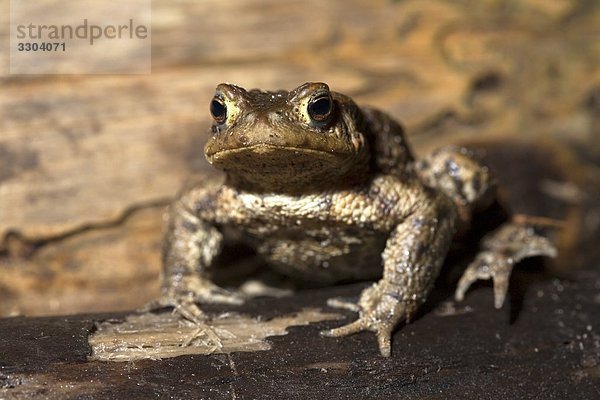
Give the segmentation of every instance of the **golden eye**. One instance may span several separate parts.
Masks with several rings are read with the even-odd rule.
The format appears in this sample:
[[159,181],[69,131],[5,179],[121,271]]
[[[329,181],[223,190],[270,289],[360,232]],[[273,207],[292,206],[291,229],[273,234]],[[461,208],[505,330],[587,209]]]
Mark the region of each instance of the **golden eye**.
[[328,119],[331,114],[333,110],[333,101],[328,91],[323,93],[319,93],[309,100],[307,108],[308,114],[312,120],[318,123],[324,122]]
[[213,118],[218,124],[222,124],[226,121],[227,117],[227,107],[223,100],[219,96],[215,96],[210,104],[210,112]]

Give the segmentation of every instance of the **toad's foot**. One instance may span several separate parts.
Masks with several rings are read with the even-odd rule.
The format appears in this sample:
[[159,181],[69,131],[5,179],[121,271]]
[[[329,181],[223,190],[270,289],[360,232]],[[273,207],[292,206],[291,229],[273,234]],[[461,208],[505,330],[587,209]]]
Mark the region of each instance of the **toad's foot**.
[[246,297],[242,293],[226,290],[205,279],[195,276],[183,277],[177,282],[164,287],[163,288],[161,297],[143,306],[139,311],[146,312],[168,307],[181,307],[182,304],[205,303],[210,303],[239,305],[244,303]]
[[349,324],[333,329],[322,331],[321,335],[328,337],[337,337],[344,336],[364,331],[371,331],[375,333],[377,337],[380,353],[385,357],[389,357],[391,353],[391,336],[392,332],[398,323],[404,319],[408,320],[411,315],[416,311],[416,305],[410,304],[401,299],[391,291],[386,289],[386,285],[379,282],[363,291],[357,304],[338,299],[332,299],[328,301],[328,305],[335,308],[339,308],[351,310],[359,313],[359,318],[355,321]]
[[223,345],[220,338],[210,324],[210,320],[206,314],[197,306],[197,304],[189,299],[181,299],[175,307],[173,313],[179,314],[184,319],[189,321],[197,327],[193,334],[189,335],[181,345],[183,347],[189,346],[202,337],[208,338],[202,342],[209,345],[213,348],[211,352],[222,349]]
[[173,312],[175,314],[179,314],[182,318],[187,320],[199,326],[205,324],[208,319],[207,315],[199,308],[197,304],[190,299],[180,299],[174,307]]
[[494,289],[494,300],[496,308],[502,308],[508,289],[510,275],[515,264],[525,258],[535,256],[543,256],[556,257],[557,251],[553,244],[546,238],[535,233],[532,227],[515,223],[510,223],[505,225],[485,238],[482,243],[483,251],[478,254],[475,259],[466,269],[458,284],[455,294],[456,301],[462,301],[467,290],[478,279],[493,279]]
[[512,259],[492,251],[483,251],[477,255],[476,259],[466,269],[459,282],[455,294],[455,301],[463,301],[465,293],[472,284],[477,280],[493,279],[495,306],[497,308],[501,308],[505,299],[509,284],[509,279],[514,263]]

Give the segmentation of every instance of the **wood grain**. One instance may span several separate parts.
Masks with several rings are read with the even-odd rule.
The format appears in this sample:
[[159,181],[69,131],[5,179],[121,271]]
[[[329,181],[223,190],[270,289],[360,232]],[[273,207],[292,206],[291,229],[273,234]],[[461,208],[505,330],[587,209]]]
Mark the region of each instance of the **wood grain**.
[[[266,89],[291,88],[307,80],[319,80],[355,97],[357,101],[381,107],[404,122],[419,153],[448,142],[520,139],[534,144],[541,138],[554,140],[570,151],[574,184],[587,193],[588,176],[596,174],[600,154],[600,8],[596,1],[491,1],[351,1],[339,2],[255,0],[242,2],[153,0],[152,49],[153,72],[149,75],[8,76],[8,0],[0,0],[0,16],[0,294],[0,314],[21,313],[41,314],[101,310],[116,306],[131,307],[154,295],[158,286],[144,283],[158,274],[158,244],[161,233],[161,213],[157,205],[166,205],[190,172],[208,173],[201,153],[208,121],[207,105],[215,85],[223,80]],[[122,218],[132,210],[146,210],[143,217]],[[57,4],[53,0],[38,1],[40,11]],[[147,296],[130,289],[139,285]],[[582,213],[579,220],[587,219],[589,210]],[[597,190],[586,198],[597,199]],[[597,232],[598,222],[589,231]]]
[[[92,349],[88,341],[98,325],[128,327],[124,314],[84,315],[65,317],[10,318],[0,319],[0,351],[3,367],[0,371],[0,397],[57,399],[72,398],[101,399],[125,398],[134,399],[161,398],[258,399],[286,398],[293,399],[388,399],[392,398],[445,399],[520,399],[524,398],[595,399],[600,393],[600,358],[598,316],[600,275],[597,270],[578,274],[572,281],[561,281],[522,271],[515,276],[511,288],[511,306],[495,311],[490,286],[471,290],[464,304],[458,305],[443,301],[448,292],[428,303],[426,312],[394,333],[392,358],[385,359],[379,355],[374,334],[367,332],[343,338],[323,338],[317,332],[351,321],[354,315],[347,311],[345,321],[325,321],[289,328],[287,335],[267,337],[270,350],[258,351],[252,344],[229,354],[186,355],[173,358],[140,360],[129,362],[104,362],[91,359]],[[278,317],[300,312],[305,307],[322,307],[329,296],[357,296],[363,285],[316,290],[285,299],[256,299],[240,307],[214,307],[206,310],[212,317],[227,312],[238,312],[261,317],[262,324],[276,324]],[[144,345],[145,331],[123,332],[117,338]],[[160,326],[152,325],[150,330],[160,330]],[[182,334],[189,329],[181,324]]]

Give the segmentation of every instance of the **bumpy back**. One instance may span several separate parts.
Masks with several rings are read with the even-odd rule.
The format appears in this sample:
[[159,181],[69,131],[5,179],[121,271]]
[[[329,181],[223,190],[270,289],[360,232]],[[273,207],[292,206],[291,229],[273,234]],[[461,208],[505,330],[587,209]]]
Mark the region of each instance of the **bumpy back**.
[[374,169],[383,173],[399,176],[414,175],[414,157],[406,140],[402,126],[385,113],[368,107],[363,107],[362,110],[365,120],[368,132],[365,132],[371,152],[372,165]]

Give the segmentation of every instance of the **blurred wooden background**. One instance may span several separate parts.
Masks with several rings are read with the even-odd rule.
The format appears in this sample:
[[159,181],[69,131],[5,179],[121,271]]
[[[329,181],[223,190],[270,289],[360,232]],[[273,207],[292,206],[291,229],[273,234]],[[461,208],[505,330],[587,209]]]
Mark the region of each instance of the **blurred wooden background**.
[[[135,308],[157,295],[163,209],[190,173],[209,171],[201,153],[209,123],[208,104],[216,84],[225,80],[248,88],[289,89],[309,80],[328,82],[333,89],[352,95],[359,103],[376,105],[403,121],[419,154],[448,141],[507,142],[517,140],[532,147],[544,145],[568,178],[558,182],[539,182],[543,189],[573,206],[570,217],[574,227],[562,241],[595,240],[600,220],[597,179],[600,156],[600,3],[595,0],[368,1],[354,0],[340,2],[259,0],[237,1],[152,1],[152,73],[148,75],[8,76],[8,0],[0,0],[0,278],[0,315],[42,315]],[[577,213],[582,201],[592,206]]]

